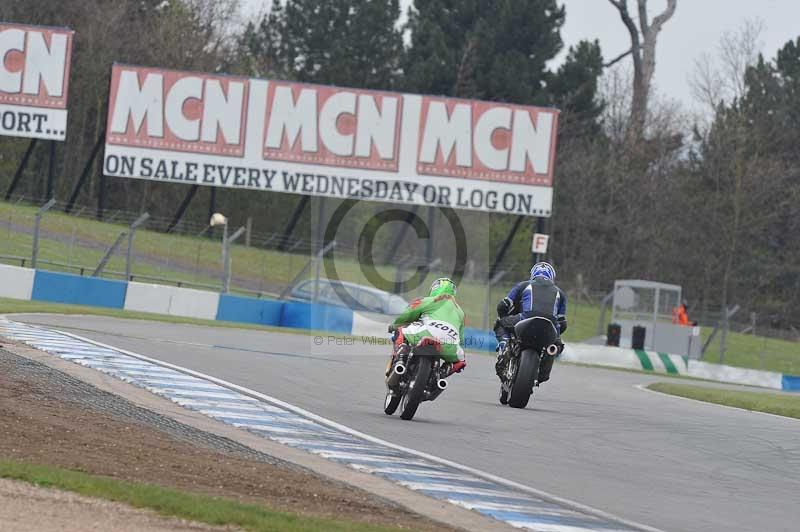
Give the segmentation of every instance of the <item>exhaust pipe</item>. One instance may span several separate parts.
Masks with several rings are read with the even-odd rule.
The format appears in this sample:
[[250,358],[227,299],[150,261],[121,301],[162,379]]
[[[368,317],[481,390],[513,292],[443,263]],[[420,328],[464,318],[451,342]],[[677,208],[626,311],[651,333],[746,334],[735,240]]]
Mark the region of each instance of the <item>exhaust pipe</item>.
[[387,377],[386,384],[391,388],[395,387],[399,381],[401,376],[405,374],[406,370],[406,366],[401,362],[397,362],[393,368],[389,376]]
[[448,385],[447,381],[443,378],[437,379],[436,386],[438,386],[434,389],[426,391],[426,396],[427,396],[425,400],[432,401],[436,399],[440,394],[444,392]]
[[551,356],[555,356],[558,352],[558,346],[554,344],[550,344],[552,345],[547,346],[546,351],[547,354]]

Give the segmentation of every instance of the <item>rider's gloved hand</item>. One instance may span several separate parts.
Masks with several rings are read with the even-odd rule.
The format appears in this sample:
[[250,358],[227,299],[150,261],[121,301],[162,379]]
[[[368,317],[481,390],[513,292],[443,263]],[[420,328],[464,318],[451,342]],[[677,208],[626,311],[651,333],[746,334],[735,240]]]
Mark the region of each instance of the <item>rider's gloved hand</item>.
[[452,368],[451,366],[450,374],[456,373],[460,373],[466,366],[466,361],[464,360],[458,360],[457,362],[453,363]]
[[508,316],[512,311],[514,307],[513,301],[510,298],[506,297],[499,302],[497,306],[497,314],[500,318]]

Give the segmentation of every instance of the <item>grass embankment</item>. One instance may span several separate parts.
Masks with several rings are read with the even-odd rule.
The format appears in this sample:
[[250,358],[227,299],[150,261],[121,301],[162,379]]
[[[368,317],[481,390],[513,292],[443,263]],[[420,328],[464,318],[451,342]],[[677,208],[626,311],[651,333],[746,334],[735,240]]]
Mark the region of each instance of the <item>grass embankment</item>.
[[[703,360],[707,362],[723,363],[727,365],[773,371],[796,375],[800,375],[800,342],[796,342],[747,334],[733,333],[728,334],[727,346],[724,360],[720,354],[719,332],[716,338],[709,347],[704,356]],[[711,333],[711,328],[705,328],[703,338],[704,342]]]
[[658,382],[647,386],[648,389],[677,396],[694,399],[705,402],[735,407],[748,410],[768,413],[800,419],[800,396],[793,396],[786,394],[732,390],[694,385]]
[[[203,237],[174,235],[139,229],[136,235],[135,253],[147,258],[134,261],[132,274],[158,277],[175,282],[181,281],[219,286],[219,276],[213,274],[221,269],[220,242]],[[104,253],[104,249],[93,250],[86,246],[70,247],[71,240],[101,242],[110,245],[126,226],[73,216],[51,211],[43,219],[42,229],[52,238],[41,238],[40,258],[47,261],[84,265],[93,270]],[[307,256],[235,245],[232,249],[234,278],[249,280],[249,288],[277,293],[301,270],[308,260]],[[730,333],[724,363],[735,366],[768,370],[800,375],[800,343],[735,333]],[[596,335],[600,310],[598,306],[572,300],[569,304],[568,316],[570,325],[564,341],[579,342]],[[487,290],[485,284],[465,279],[459,287],[459,299],[466,312],[468,326],[483,328]],[[30,256],[32,236],[26,232],[1,229],[0,234],[0,255]],[[25,228],[32,228],[36,208],[0,202],[0,220]],[[369,284],[356,260],[337,258],[336,267],[341,279],[362,284]],[[488,327],[492,325],[495,302],[503,297],[514,280],[507,279],[491,290]],[[138,317],[125,312],[80,308],[80,313],[128,317]],[[717,338],[710,346],[703,360],[720,363],[719,342]],[[108,262],[107,271],[125,271],[123,254],[119,252]],[[71,312],[63,305],[58,311],[35,304],[20,311],[29,312]],[[394,279],[395,272],[393,267],[377,267],[378,271],[385,279]],[[144,315],[146,319],[192,323],[188,320]],[[421,288],[427,287],[437,274],[431,274]],[[43,269],[58,269],[48,264],[42,264]],[[231,291],[238,292],[235,281]],[[202,322],[203,326],[219,322]],[[704,335],[710,334],[710,329],[705,328]],[[408,296],[420,295],[419,291]]]
[[162,515],[181,518],[216,526],[236,526],[246,530],[264,532],[326,532],[330,531],[385,532],[399,529],[374,526],[345,521],[307,517],[276,511],[250,504],[243,504],[233,500],[189,493],[153,485],[122,481],[59,468],[0,460],[0,478],[18,480],[41,486],[73,492],[86,496],[122,503],[138,508],[152,509]]
[[[142,258],[133,262],[132,275],[157,277],[173,282],[181,281],[218,287],[220,276],[213,273],[221,271],[221,251],[219,239],[168,234],[139,229],[135,238],[135,253]],[[84,266],[91,272],[125,226],[50,211],[42,219],[43,236],[40,240],[39,260]],[[309,256],[235,245],[231,251],[234,280],[231,292],[238,293],[236,279],[247,280],[249,289],[277,293],[299,273],[308,261]],[[459,299],[467,315],[468,326],[482,328],[486,298],[486,285],[476,281],[464,280],[459,287]],[[572,302],[570,308],[570,340],[583,340],[596,334],[599,307]],[[0,255],[30,257],[32,245],[32,235],[24,231],[3,228],[0,232]],[[0,202],[0,221],[31,230],[37,208]],[[336,268],[341,280],[370,285],[357,261],[345,258],[336,258]],[[491,290],[489,312],[493,316],[496,303],[516,280],[507,279]],[[104,276],[113,277],[107,273],[125,271],[124,251],[118,251],[109,261]],[[439,274],[432,272],[415,293],[407,294],[408,298],[420,295]],[[376,266],[378,273],[385,279],[395,279],[395,267]],[[41,269],[76,272],[74,268],[69,269],[40,262]],[[70,245],[74,242],[103,242],[102,248],[93,249],[88,246]]]

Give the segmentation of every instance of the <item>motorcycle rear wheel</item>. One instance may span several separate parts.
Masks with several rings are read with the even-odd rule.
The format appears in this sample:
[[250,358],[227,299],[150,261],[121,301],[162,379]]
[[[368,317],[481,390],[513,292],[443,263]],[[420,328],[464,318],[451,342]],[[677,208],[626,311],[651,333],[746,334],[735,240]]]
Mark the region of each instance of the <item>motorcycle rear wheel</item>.
[[400,417],[404,420],[411,420],[414,416],[424,396],[424,393],[428,385],[434,360],[429,358],[416,358],[412,364],[414,367],[410,368],[412,377],[400,401],[401,409],[401,413]]
[[534,349],[526,349],[520,355],[518,365],[512,382],[509,390],[508,405],[514,408],[525,408],[527,405],[533,392],[534,382],[538,375],[540,356]]

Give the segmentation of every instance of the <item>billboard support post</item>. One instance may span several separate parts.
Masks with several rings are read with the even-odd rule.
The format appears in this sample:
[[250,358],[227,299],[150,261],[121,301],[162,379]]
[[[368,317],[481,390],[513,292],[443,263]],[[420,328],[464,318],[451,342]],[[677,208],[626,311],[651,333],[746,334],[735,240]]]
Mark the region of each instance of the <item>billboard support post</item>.
[[96,216],[98,220],[102,221],[104,216],[105,201],[106,197],[106,192],[107,178],[102,169],[99,178],[99,187],[98,196],[97,211]]
[[494,275],[498,267],[503,260],[508,249],[519,228],[524,217],[522,216],[517,216],[514,224],[498,252],[494,262],[490,269],[488,279],[491,279]]
[[186,195],[182,201],[172,221],[168,227],[167,233],[171,233],[180,222],[187,209],[199,188],[199,185],[192,185]]
[[281,239],[278,244],[278,251],[285,251],[288,246],[288,241],[292,234],[309,200],[309,196],[302,195],[292,214]]
[[405,239],[405,236],[411,224],[419,209],[419,205],[414,205],[412,209],[408,213],[400,230],[397,234],[392,244],[388,250],[385,259],[386,264],[391,264],[394,260],[397,251],[400,247]]
[[[216,211],[216,199],[217,191],[216,187],[212,187],[210,191],[209,204],[209,208],[208,215],[210,219]],[[207,233],[207,237],[210,239],[214,239],[214,227],[212,226]]]
[[19,164],[12,181],[5,195],[5,200],[8,201],[11,197],[21,178],[24,171],[28,164],[31,155],[36,145],[38,140],[37,138],[32,138]]
[[46,198],[54,198],[55,175],[56,157],[56,141],[52,140],[49,143],[49,154],[48,171],[46,191]]
[[428,207],[428,217],[427,222],[429,233],[429,237],[426,244],[426,264],[431,264],[432,260],[434,239],[434,228],[436,217],[436,209],[432,207]]
[[483,330],[488,330],[489,324],[489,313],[491,294],[492,288],[499,282],[500,282],[505,275],[507,271],[503,270],[498,272],[490,279],[487,284],[486,294],[484,306],[483,319]]
[[97,156],[104,144],[105,140],[105,131],[101,131],[97,141],[88,159],[80,176],[73,189],[65,208],[65,213],[69,214],[72,210],[79,194],[85,182],[88,177]]

